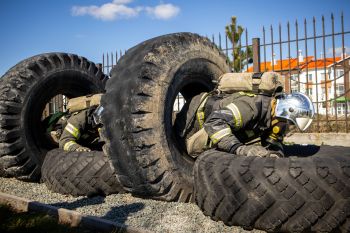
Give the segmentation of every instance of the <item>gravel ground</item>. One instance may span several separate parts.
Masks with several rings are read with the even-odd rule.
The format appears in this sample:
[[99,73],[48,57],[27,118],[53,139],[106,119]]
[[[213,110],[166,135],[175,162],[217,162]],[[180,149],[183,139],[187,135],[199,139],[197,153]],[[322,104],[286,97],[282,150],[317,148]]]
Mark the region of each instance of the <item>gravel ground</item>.
[[83,197],[75,198],[70,196],[54,193],[48,190],[44,184],[22,182],[12,178],[0,178],[0,192],[9,194],[37,201],[55,206],[73,210],[85,215],[101,217],[113,221],[125,224],[130,226],[142,228],[155,232],[174,232],[178,233],[193,232],[206,232],[210,233],[223,232],[237,233],[242,232],[247,232],[262,233],[263,231],[254,230],[252,231],[246,231],[239,227],[230,227],[226,226],[221,222],[212,221],[209,217],[204,216],[200,210],[195,204],[181,203],[172,203],[138,198],[134,197],[129,194],[118,194],[110,195],[104,198],[100,197],[89,198]]

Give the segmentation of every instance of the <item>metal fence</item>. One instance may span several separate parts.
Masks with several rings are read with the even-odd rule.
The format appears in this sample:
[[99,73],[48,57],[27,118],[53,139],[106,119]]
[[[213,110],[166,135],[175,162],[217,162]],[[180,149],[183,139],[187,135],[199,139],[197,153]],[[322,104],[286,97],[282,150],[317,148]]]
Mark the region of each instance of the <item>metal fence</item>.
[[46,105],[43,112],[42,117],[42,119],[44,119],[50,115],[60,111],[63,112],[67,110],[66,108],[68,103],[68,99],[66,96],[59,94],[51,99]]
[[[239,72],[257,72],[274,71],[280,73],[285,79],[285,91],[288,93],[296,91],[302,92],[308,95],[313,101],[316,113],[316,120],[310,130],[313,132],[349,132],[350,124],[349,120],[350,116],[350,90],[349,86],[350,56],[345,53],[349,53],[350,29],[345,30],[344,18],[343,13],[336,20],[332,13],[329,19],[323,17],[318,22],[314,16],[311,23],[305,19],[301,25],[297,20],[292,25],[289,21],[283,28],[280,23],[276,31],[272,25],[267,30],[264,26],[261,32],[261,36],[257,38],[253,38],[249,37],[247,27],[237,42],[231,42],[227,35],[223,36],[220,33],[216,38],[214,34],[210,39],[220,49],[225,53],[231,66],[236,59],[239,60]],[[122,51],[103,54],[102,60],[103,69],[107,75],[123,54]],[[253,53],[244,60],[233,56],[233,51],[237,50],[245,52],[249,49],[252,49]],[[174,104],[174,111],[180,110],[184,102],[182,97],[179,95]],[[232,38],[236,37],[233,33]]]
[[[118,51],[112,52],[103,53],[102,58],[102,65],[103,71],[105,74],[109,74],[112,68],[116,65],[118,61],[123,55],[123,53],[121,49],[118,53]],[[125,50],[124,53],[125,55]]]
[[[314,132],[349,132],[350,102],[349,74],[350,68],[350,56],[345,53],[350,49],[348,45],[349,41],[350,31],[344,29],[344,17],[342,13],[337,22],[332,14],[328,22],[323,16],[319,24],[314,16],[311,25],[305,19],[301,28],[297,20],[293,26],[288,22],[284,31],[280,23],[277,30],[274,30],[273,26],[269,26],[269,34],[263,26],[262,33],[262,38],[255,38],[251,39],[252,43],[248,45],[249,38],[247,28],[245,31],[244,38],[240,38],[238,45],[233,43],[231,48],[226,46],[223,50],[227,55],[235,49],[242,49],[246,50],[250,46],[253,52],[252,58],[253,64],[246,63],[244,67],[241,63],[241,72],[275,71],[285,77],[285,91],[288,93],[296,91],[302,92],[308,95],[312,99],[317,114],[315,123],[311,129]],[[218,46],[221,48],[221,41]],[[227,46],[227,36],[225,40]],[[245,46],[242,46],[244,40]],[[233,61],[236,58],[231,57]]]

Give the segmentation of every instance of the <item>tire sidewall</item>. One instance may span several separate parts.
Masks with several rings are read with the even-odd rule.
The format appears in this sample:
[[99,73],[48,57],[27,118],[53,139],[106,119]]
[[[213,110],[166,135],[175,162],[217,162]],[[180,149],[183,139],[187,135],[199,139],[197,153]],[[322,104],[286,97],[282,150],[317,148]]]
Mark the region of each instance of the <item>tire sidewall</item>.
[[[192,169],[193,160],[178,149],[172,128],[172,112],[174,100],[181,88],[190,83],[202,83],[202,90],[197,90],[198,94],[203,91],[208,91],[214,87],[212,80],[218,79],[221,74],[229,70],[225,56],[208,40],[197,35],[189,33],[167,35],[149,40],[129,50],[111,72],[111,78],[107,84],[107,93],[102,99],[102,104],[106,110],[102,118],[104,125],[104,134],[108,142],[104,149],[105,153],[109,155],[121,181],[127,190],[136,194],[164,200],[179,200],[183,197],[185,202],[191,196],[193,185]],[[204,79],[199,72],[194,79],[189,72],[187,76],[177,74],[181,69],[184,74],[187,68],[194,64],[206,64],[207,70],[196,66],[197,70],[205,70],[212,74]],[[190,60],[198,62],[189,64]],[[211,67],[216,67],[214,72]]]
[[47,151],[56,147],[45,135],[46,130],[42,124],[43,111],[47,103],[58,94],[62,94],[70,98],[84,95],[104,92],[105,82],[108,78],[96,65],[85,58],[74,54],[62,53],[44,53],[28,58],[15,65],[4,75],[1,81],[2,109],[11,109],[11,105],[15,105],[18,110],[2,110],[5,117],[12,121],[13,117],[16,121],[16,126],[11,122],[8,126],[5,120],[0,127],[6,129],[10,127],[9,133],[18,132],[18,136],[6,138],[2,140],[4,149],[11,152],[5,152],[0,154],[0,162],[4,166],[4,170],[7,175],[30,181],[36,181],[40,176],[40,170],[42,163]]
[[[161,97],[165,96],[165,98],[160,101],[165,101],[161,104],[159,112],[165,113],[158,120],[165,123],[161,130],[166,137],[166,142],[162,143],[162,149],[165,153],[164,155],[169,163],[173,170],[177,170],[178,176],[184,176],[183,182],[189,182],[192,187],[193,181],[192,169],[195,160],[185,152],[180,150],[175,137],[173,130],[171,126],[172,122],[170,119],[172,118],[173,104],[168,103],[174,103],[178,91],[186,85],[202,85],[203,91],[208,92],[212,90],[215,86],[212,80],[217,80],[221,74],[225,72],[226,64],[224,60],[221,61],[221,67],[217,64],[215,62],[212,56],[212,51],[208,51],[203,50],[199,53],[198,50],[192,51],[186,51],[186,49],[184,54],[179,54],[177,58],[179,62],[176,67],[172,67],[168,71],[164,70],[165,77],[169,78],[168,80],[171,84],[167,86],[163,85]],[[204,71],[209,64],[217,69],[216,71],[216,75],[207,75],[192,77],[194,76],[177,76],[178,71],[184,66],[189,66],[188,63],[198,63],[198,66],[190,68],[196,68],[191,72],[205,73]],[[202,91],[197,92],[193,94],[200,94]],[[184,72],[186,72],[185,68]]]
[[[49,101],[52,98],[58,94],[72,94],[72,90],[65,90],[61,87],[57,88],[64,81],[65,77],[73,77],[69,79],[72,81],[74,77],[87,77],[88,80],[94,80],[95,77],[90,73],[85,70],[81,70],[68,68],[55,68],[44,73],[27,91],[23,104],[23,109],[21,112],[21,123],[22,133],[25,145],[32,155],[32,159],[36,161],[37,164],[42,164],[45,155],[48,150],[43,147],[42,141],[37,139],[36,130],[42,131],[43,130],[40,125],[40,120],[37,118],[38,114],[42,115],[45,106]],[[77,96],[82,95],[100,93],[103,89],[102,83],[95,82],[95,84],[84,90],[83,86],[79,95],[77,92]],[[37,104],[43,105],[41,110],[39,113],[32,109],[41,108],[41,106],[34,106]],[[37,101],[38,97],[43,98],[42,101]],[[36,115],[35,119],[33,119],[33,114]]]

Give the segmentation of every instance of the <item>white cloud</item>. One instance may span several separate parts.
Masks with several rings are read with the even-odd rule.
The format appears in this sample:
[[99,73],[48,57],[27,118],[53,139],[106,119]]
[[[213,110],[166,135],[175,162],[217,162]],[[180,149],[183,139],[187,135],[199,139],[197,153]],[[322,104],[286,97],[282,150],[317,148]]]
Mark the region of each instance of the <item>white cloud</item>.
[[147,7],[145,8],[148,14],[158,19],[166,20],[174,17],[178,15],[180,11],[180,8],[174,5],[170,4],[161,4],[154,7]]
[[125,18],[136,17],[142,9],[138,7],[132,8],[125,5],[124,4],[132,2],[129,0],[115,0],[111,3],[107,3],[100,6],[93,5],[89,6],[73,6],[72,9],[72,14],[73,16],[77,16],[90,15],[98,19],[109,21],[114,20],[120,18]]
[[93,5],[87,6],[72,6],[71,12],[73,16],[80,16],[89,15],[94,17],[94,18],[106,21],[110,21],[123,18],[128,18],[137,17],[142,11],[146,11],[148,15],[161,20],[166,20],[177,16],[180,11],[180,8],[172,4],[161,4],[154,7],[150,7],[148,6],[144,7],[140,6],[132,7],[126,6],[134,0],[112,0],[112,2],[104,4],[100,6]]
[[116,4],[127,4],[132,2],[134,0],[113,0],[113,3]]
[[[334,49],[335,55],[335,56],[339,56],[343,53],[343,49],[342,47],[338,47]],[[328,56],[333,56],[333,48],[328,48],[327,53]],[[345,52],[348,56],[350,53],[350,47],[346,47],[345,45],[344,50],[345,48]]]

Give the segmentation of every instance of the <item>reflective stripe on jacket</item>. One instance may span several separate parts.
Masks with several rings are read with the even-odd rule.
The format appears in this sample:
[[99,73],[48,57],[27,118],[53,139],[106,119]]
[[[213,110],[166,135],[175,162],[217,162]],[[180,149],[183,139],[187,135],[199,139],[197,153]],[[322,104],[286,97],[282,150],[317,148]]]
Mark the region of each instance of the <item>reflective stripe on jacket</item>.
[[212,144],[216,146],[220,150],[233,153],[238,146],[260,136],[262,132],[270,127],[271,123],[271,101],[272,97],[270,97],[259,95],[248,94],[241,92],[239,93],[235,93],[224,98],[220,101],[218,109],[214,109],[206,119],[204,124],[204,128],[210,137]]
[[95,107],[89,109],[78,112],[72,115],[68,120],[66,127],[65,127],[59,140],[59,147],[67,151],[72,151],[81,145],[91,148],[91,143],[95,141],[99,136],[98,130],[94,123],[91,119],[91,116],[95,108]]

